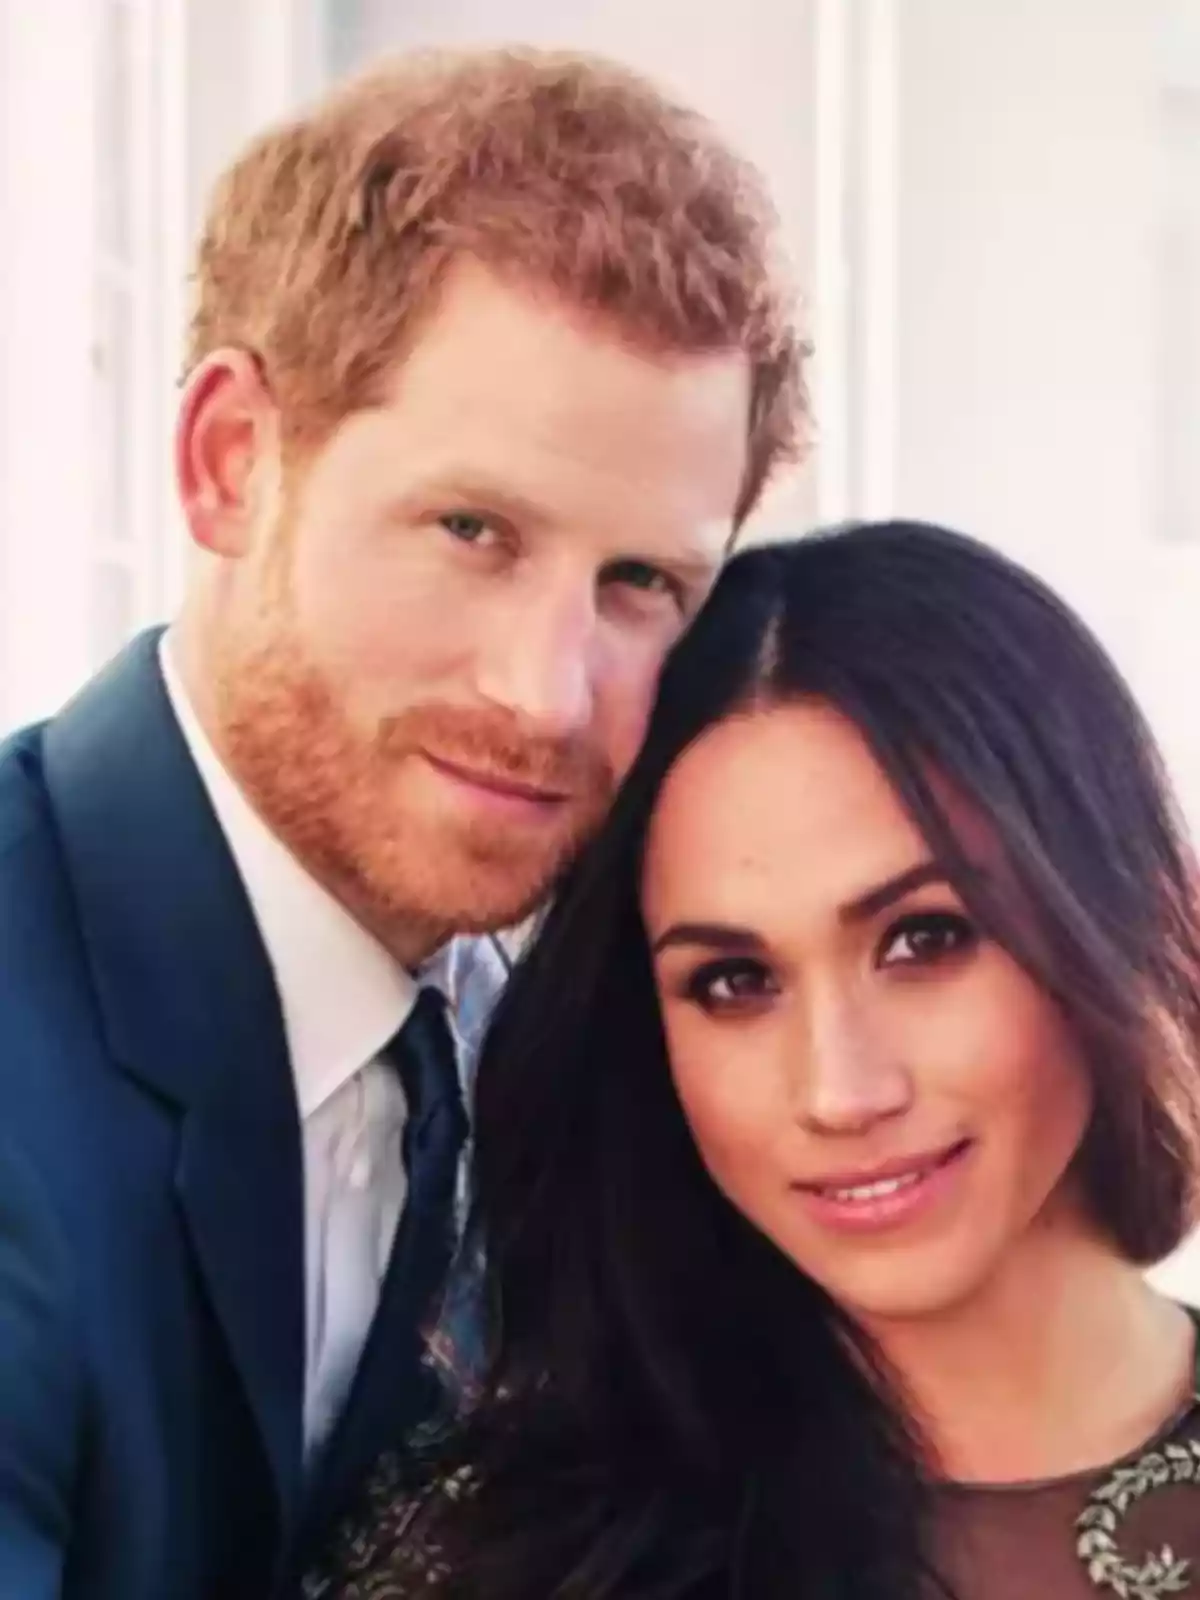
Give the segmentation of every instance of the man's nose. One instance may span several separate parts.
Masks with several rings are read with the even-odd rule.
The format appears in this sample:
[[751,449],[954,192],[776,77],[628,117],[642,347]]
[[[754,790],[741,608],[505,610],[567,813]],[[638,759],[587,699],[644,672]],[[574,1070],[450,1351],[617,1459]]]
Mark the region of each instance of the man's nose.
[[497,610],[476,652],[476,690],[483,699],[506,710],[529,735],[554,739],[570,738],[589,726],[593,717],[595,664],[598,657],[598,615],[592,585],[579,581],[530,588],[513,606]]

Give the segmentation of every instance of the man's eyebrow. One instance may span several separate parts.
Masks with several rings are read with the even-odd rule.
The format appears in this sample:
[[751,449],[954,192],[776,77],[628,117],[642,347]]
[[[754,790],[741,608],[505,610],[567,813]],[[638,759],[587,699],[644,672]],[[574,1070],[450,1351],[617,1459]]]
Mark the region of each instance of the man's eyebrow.
[[427,510],[436,503],[446,512],[456,510],[495,514],[508,521],[536,526],[548,526],[552,520],[548,510],[531,498],[491,480],[466,474],[446,474],[415,485],[388,503],[388,512],[398,520],[418,509]]

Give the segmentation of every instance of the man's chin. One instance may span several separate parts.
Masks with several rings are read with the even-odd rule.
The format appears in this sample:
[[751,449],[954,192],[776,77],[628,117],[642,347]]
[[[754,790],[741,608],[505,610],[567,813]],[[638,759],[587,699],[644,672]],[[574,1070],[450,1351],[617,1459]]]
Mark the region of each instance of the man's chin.
[[542,875],[533,882],[497,885],[481,883],[476,878],[466,882],[447,882],[441,892],[430,896],[429,905],[437,909],[454,934],[481,935],[496,933],[520,924],[542,905],[551,889],[552,878]]
[[449,934],[477,935],[498,932],[521,923],[545,902],[561,872],[561,856],[531,860],[498,859],[459,849],[444,841],[423,847],[416,858],[406,849],[401,857],[371,874],[377,903],[384,904],[394,925],[408,921],[439,925]]

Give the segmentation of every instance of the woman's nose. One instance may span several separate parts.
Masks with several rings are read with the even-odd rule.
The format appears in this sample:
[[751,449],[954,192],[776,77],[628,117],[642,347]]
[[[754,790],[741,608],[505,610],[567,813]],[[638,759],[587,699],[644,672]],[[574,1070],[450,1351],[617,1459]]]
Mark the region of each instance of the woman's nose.
[[796,1116],[812,1131],[832,1135],[860,1133],[881,1121],[902,1114],[912,1102],[911,1077],[895,1046],[861,1002],[848,994],[827,995],[809,1006],[792,1073],[792,1096]]

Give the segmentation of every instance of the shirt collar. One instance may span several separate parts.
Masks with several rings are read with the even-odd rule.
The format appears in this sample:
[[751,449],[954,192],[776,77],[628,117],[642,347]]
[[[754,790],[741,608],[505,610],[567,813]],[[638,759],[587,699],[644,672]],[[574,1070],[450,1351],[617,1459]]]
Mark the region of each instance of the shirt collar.
[[174,661],[170,635],[165,635],[159,652],[167,695],[243,881],[276,980],[301,1117],[306,1119],[391,1041],[408,1016],[420,983],[434,983],[445,991],[449,974],[448,951],[439,952],[414,979],[297,860],[256,812],[223,763],[201,725]]

